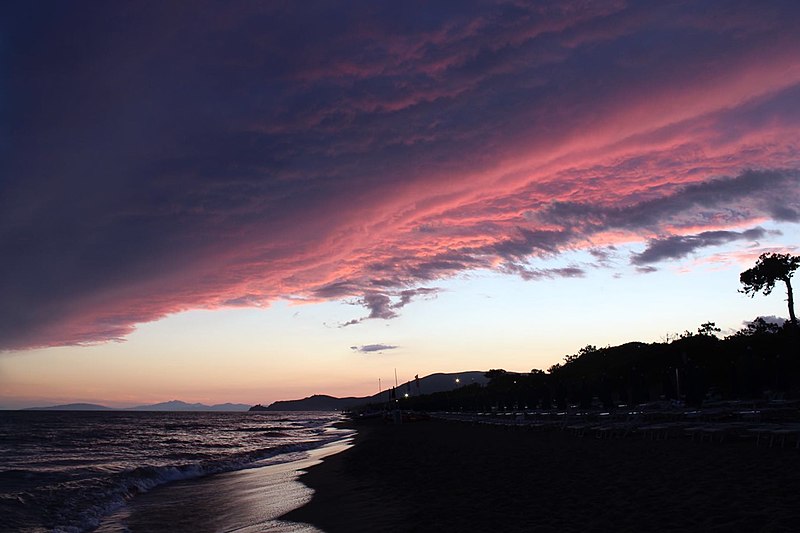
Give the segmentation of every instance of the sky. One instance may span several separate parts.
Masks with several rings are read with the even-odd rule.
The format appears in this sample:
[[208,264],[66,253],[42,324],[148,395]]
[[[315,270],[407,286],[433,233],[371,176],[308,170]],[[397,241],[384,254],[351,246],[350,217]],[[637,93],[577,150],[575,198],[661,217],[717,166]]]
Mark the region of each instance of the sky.
[[588,344],[603,346],[631,341],[658,342],[712,320],[728,334],[758,316],[788,316],[783,290],[752,298],[740,293],[738,275],[765,252],[800,253],[800,3],[792,1],[535,2],[507,1],[110,2],[4,1],[0,18],[0,409],[83,401],[119,406],[168,400],[261,403],[313,394],[368,395],[382,385],[436,372],[546,368]]

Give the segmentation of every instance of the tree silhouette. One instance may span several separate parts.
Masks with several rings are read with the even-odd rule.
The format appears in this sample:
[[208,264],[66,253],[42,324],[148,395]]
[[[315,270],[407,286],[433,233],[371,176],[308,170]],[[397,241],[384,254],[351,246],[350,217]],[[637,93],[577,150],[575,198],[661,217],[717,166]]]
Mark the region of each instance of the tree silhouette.
[[701,324],[697,331],[698,335],[715,337],[717,333],[721,332],[721,328],[717,327],[716,326],[715,322],[708,322]]
[[759,292],[769,296],[777,281],[783,281],[786,285],[787,291],[790,320],[795,327],[798,325],[794,310],[793,292],[790,280],[794,272],[800,265],[800,256],[792,256],[788,254],[764,253],[758,259],[755,266],[745,271],[740,274],[740,281],[744,287],[739,291],[752,297]]

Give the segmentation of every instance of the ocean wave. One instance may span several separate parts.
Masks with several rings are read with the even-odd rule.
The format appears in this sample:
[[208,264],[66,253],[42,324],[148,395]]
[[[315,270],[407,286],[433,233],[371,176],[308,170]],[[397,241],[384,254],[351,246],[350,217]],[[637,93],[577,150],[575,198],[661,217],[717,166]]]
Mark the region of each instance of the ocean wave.
[[[9,525],[11,531],[43,526],[55,533],[81,533],[96,528],[104,517],[120,508],[131,498],[165,484],[209,475],[299,460],[308,451],[342,439],[342,434],[315,434],[311,440],[281,444],[272,442],[270,446],[246,450],[232,451],[212,457],[202,458],[194,454],[176,452],[172,459],[174,464],[144,465],[112,473],[100,473],[94,477],[78,479],[53,479],[48,483],[42,483],[44,475],[32,480],[28,471],[16,470],[3,472],[4,494],[0,494],[0,531]],[[267,431],[263,434],[270,438],[288,437],[285,433]]]

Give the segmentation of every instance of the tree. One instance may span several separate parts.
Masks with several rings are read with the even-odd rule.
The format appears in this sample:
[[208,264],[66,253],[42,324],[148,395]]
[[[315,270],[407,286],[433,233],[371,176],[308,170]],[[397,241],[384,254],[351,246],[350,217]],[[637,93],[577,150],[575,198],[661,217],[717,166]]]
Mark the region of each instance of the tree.
[[577,354],[572,355],[568,355],[564,357],[565,364],[568,364],[579,359],[582,356],[597,352],[598,348],[593,345],[586,345],[585,347],[581,348]]
[[792,256],[788,254],[764,253],[758,259],[755,266],[741,273],[739,278],[744,288],[739,291],[752,297],[760,291],[765,295],[769,295],[778,281],[783,281],[787,287],[788,304],[790,320],[795,327],[798,325],[794,310],[794,302],[791,281],[794,272],[800,265],[800,256]]
[[558,363],[555,363],[548,368],[547,371],[550,375],[557,373],[562,367],[562,365]]
[[738,331],[728,338],[757,336],[777,333],[780,329],[780,325],[766,321],[761,317],[757,317],[751,322],[747,323],[746,327]]
[[715,337],[717,333],[721,332],[721,328],[717,327],[714,322],[708,322],[701,324],[697,331],[698,335]]

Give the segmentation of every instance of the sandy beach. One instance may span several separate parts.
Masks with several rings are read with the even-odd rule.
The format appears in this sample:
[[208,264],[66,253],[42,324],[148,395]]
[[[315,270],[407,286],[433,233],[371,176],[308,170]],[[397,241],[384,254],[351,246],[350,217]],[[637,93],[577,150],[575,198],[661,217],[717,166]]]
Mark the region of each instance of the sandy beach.
[[654,441],[635,436],[613,439],[582,437],[559,431],[536,431],[432,420],[394,426],[381,424],[359,425],[355,446],[309,469],[300,480],[316,491],[310,503],[285,515],[282,519],[310,523],[329,533],[374,531],[796,531],[800,520],[800,451],[794,448],[756,447],[753,441],[699,442],[684,438]]

